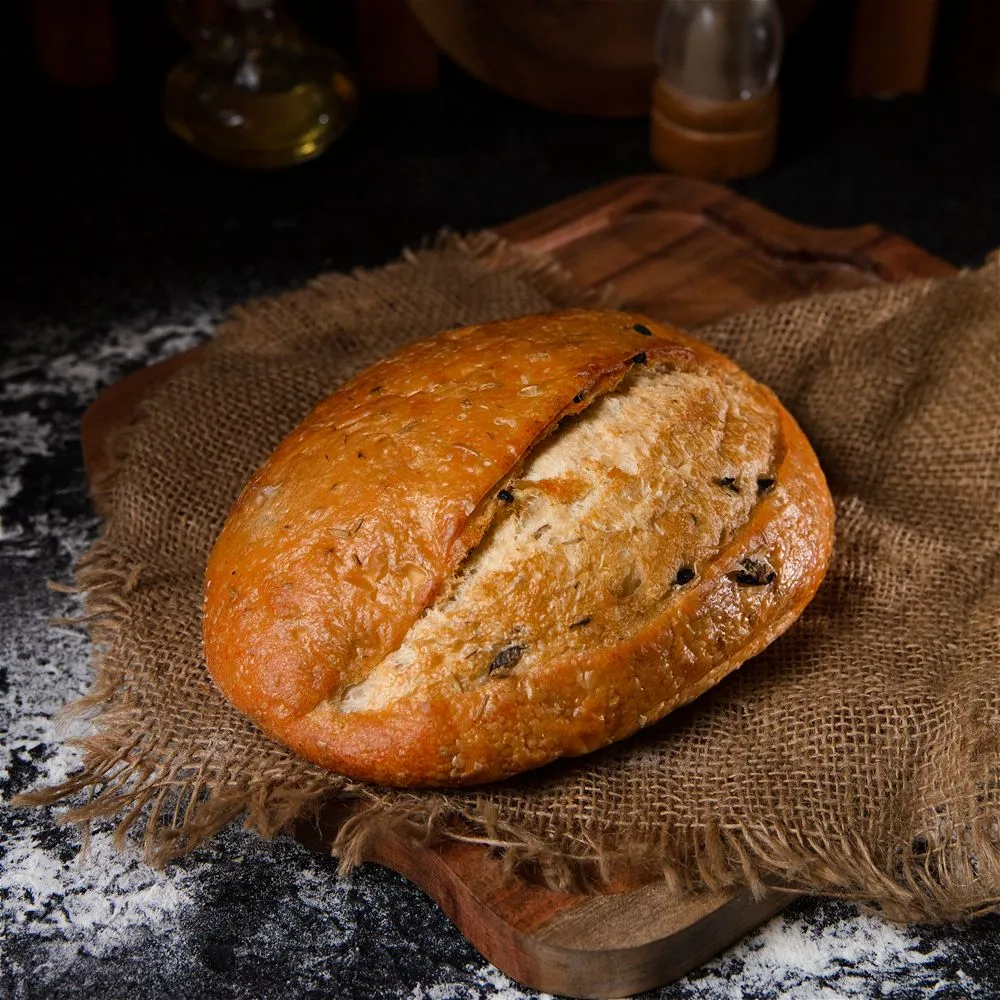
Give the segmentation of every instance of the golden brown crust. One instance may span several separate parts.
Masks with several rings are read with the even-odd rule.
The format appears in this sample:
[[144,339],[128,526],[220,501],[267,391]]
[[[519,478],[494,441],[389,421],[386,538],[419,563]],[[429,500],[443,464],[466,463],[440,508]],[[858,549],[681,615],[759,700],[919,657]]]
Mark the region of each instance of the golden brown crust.
[[[823,578],[832,542],[833,507],[817,460],[801,431],[772,395],[698,340],[634,314],[573,311],[450,331],[404,348],[366,371],[316,407],[247,484],[212,552],[206,576],[205,651],[210,671],[224,695],[268,732],[314,762],[362,779],[404,786],[491,780],[620,739],[689,700],[769,643],[797,617]],[[579,644],[511,673],[496,672],[488,687],[434,683],[373,710],[345,711],[343,697],[400,647],[423,612],[455,585],[455,572],[505,504],[502,487],[560,422],[616,387],[631,369],[642,364],[731,378],[777,415],[772,466],[779,489],[763,492],[738,528],[699,569],[696,581],[645,618],[617,630],[595,650]],[[749,553],[762,554],[773,577],[766,586],[747,586],[743,562]],[[575,486],[564,477],[549,492],[572,503]]]

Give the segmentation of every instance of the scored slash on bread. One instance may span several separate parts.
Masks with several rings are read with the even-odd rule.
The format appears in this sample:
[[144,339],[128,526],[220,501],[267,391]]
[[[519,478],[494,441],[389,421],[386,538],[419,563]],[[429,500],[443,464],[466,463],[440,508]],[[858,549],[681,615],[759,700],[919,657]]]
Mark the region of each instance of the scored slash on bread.
[[358,779],[402,786],[451,785],[494,780],[622,739],[696,697],[769,643],[797,618],[822,580],[832,547],[833,505],[817,459],[801,430],[772,394],[720,354],[686,334],[632,313],[575,310],[451,330],[409,345],[363,372],[313,409],[246,485],[211,553],[206,574],[204,641],[207,666],[223,694],[268,733],[311,761]]

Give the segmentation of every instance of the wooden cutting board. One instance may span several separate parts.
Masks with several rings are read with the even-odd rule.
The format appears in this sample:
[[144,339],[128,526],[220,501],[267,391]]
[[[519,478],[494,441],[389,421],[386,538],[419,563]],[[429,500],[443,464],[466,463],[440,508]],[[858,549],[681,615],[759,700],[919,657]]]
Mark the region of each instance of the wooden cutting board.
[[[953,273],[954,268],[904,239],[869,225],[837,231],[808,228],[781,218],[720,187],[690,179],[655,175],[626,178],[564,201],[499,228],[506,239],[554,256],[584,287],[612,283],[623,306],[692,329],[734,312],[815,293]],[[457,842],[431,847],[384,835],[370,846],[368,859],[395,869],[428,892],[478,950],[509,976],[538,990],[577,997],[622,997],[677,979],[732,943],[787,904],[791,894],[775,891],[758,900],[741,891],[677,900],[662,885],[624,876],[604,892],[588,895],[551,891],[524,879],[505,880],[501,862],[477,845]],[[85,463],[90,479],[110,463],[105,444],[113,432],[127,422],[140,399],[198,353],[198,348],[131,375],[106,391],[84,414],[81,431]],[[318,849],[326,849],[322,827],[299,831],[301,839]]]

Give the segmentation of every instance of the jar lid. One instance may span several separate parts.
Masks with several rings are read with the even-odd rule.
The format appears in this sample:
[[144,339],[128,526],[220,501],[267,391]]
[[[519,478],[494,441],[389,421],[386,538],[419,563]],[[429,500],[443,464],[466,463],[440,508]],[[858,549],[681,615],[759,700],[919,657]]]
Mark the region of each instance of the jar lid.
[[718,101],[685,95],[659,80],[655,86],[651,120],[650,149],[652,157],[661,165],[678,173],[713,180],[730,180],[754,175],[766,169],[774,159],[777,136],[779,100],[776,89],[746,100]]

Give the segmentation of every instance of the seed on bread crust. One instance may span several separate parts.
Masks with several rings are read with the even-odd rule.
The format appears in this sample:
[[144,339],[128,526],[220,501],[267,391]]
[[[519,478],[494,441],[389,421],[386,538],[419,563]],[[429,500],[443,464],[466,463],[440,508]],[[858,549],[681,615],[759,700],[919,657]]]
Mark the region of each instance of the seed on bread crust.
[[526,647],[522,644],[511,644],[506,646],[497,653],[487,666],[487,673],[491,676],[503,676],[515,667],[524,654]]
[[739,569],[727,575],[737,583],[744,586],[764,586],[772,583],[776,577],[776,573],[764,557],[746,557],[742,561]]

